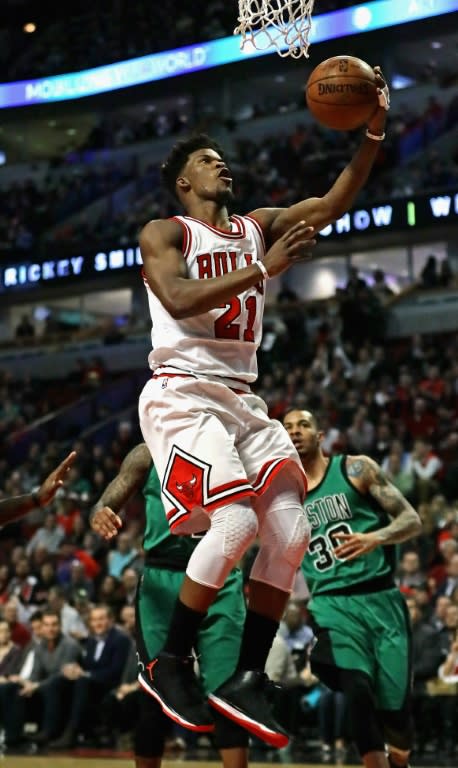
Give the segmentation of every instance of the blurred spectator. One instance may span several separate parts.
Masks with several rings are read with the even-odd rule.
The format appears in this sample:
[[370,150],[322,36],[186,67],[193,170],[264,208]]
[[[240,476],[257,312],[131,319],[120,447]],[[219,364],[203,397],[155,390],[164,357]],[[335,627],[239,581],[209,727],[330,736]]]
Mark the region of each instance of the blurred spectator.
[[333,691],[322,685],[318,705],[319,729],[321,752],[321,762],[342,765],[345,761],[346,756],[345,733],[345,698],[343,693],[338,691]]
[[18,614],[17,599],[11,599],[4,605],[2,610],[3,618],[9,625],[11,635],[11,639],[14,643],[23,648],[28,644],[31,638],[30,632],[27,626],[18,621]]
[[306,666],[308,648],[313,639],[313,630],[306,624],[303,609],[297,602],[289,601],[286,607],[284,615],[279,627],[278,634],[285,642],[292,656],[296,668],[296,672],[300,672]]
[[31,573],[31,565],[27,557],[20,555],[17,560],[15,566],[15,575],[11,580],[8,587],[8,596],[17,601],[17,605],[20,609],[23,616],[26,620],[28,613],[29,607],[34,604],[36,597],[36,591],[38,587],[38,580],[36,576]]
[[440,263],[438,280],[440,287],[449,287],[452,283],[454,279],[454,275],[450,261],[448,258],[444,258]]
[[59,614],[51,610],[45,610],[42,615],[41,639],[35,647],[33,665],[30,680],[21,680],[13,698],[12,704],[14,728],[16,734],[21,734],[26,718],[33,713],[34,717],[40,724],[40,729],[33,739],[40,743],[47,742],[57,731],[58,725],[65,713],[57,706],[53,692],[54,686],[64,665],[79,660],[81,656],[81,649],[78,643],[74,640],[65,636],[62,632]]
[[41,547],[45,548],[49,554],[55,554],[58,550],[65,536],[65,532],[63,528],[57,524],[55,512],[47,511],[43,526],[38,529],[27,544],[26,549],[27,555],[31,555],[37,547]]
[[419,501],[429,500],[438,489],[437,477],[442,467],[442,461],[432,449],[431,443],[423,439],[417,439],[414,444],[411,456],[412,465],[412,469],[416,479],[416,488]]
[[70,637],[74,637],[78,639],[87,636],[87,629],[77,610],[68,603],[65,598],[65,593],[62,587],[55,587],[51,588],[48,594],[49,607],[60,616],[61,627],[63,634]]
[[95,593],[93,581],[86,577],[86,572],[84,564],[79,559],[74,559],[71,564],[70,573],[70,581],[65,587],[65,594],[70,603],[73,603],[75,595],[82,590],[86,593],[90,600],[93,598]]
[[10,624],[4,619],[0,619],[0,683],[6,682],[11,676],[19,672],[22,661],[23,653],[21,647],[12,641]]
[[28,315],[22,315],[21,319],[17,326],[16,325],[15,335],[17,339],[22,339],[33,338],[35,334],[35,329]]
[[411,589],[409,588],[420,586],[426,582],[426,574],[422,569],[419,556],[417,552],[409,550],[403,553],[403,554],[398,567],[396,581],[400,588]]
[[446,577],[438,589],[437,594],[443,596],[450,598],[452,597],[458,587],[458,553],[452,555],[446,567]]
[[393,484],[408,500],[412,501],[412,498],[415,486],[415,478],[412,467],[411,462],[409,462],[409,466],[404,469],[402,467],[402,456],[398,450],[392,450],[382,463],[382,467],[387,477]]
[[71,663],[64,666],[53,688],[54,706],[62,708],[65,700],[69,701],[69,709],[63,708],[69,712],[69,718],[60,737],[51,743],[53,749],[67,749],[75,744],[78,736],[94,719],[104,697],[111,689],[119,685],[128,655],[131,642],[126,634],[113,626],[112,615],[108,607],[101,605],[92,607],[90,614],[90,634],[81,663]]
[[431,254],[428,258],[425,264],[420,273],[421,282],[420,284],[422,288],[427,289],[432,289],[438,287],[439,283],[439,278],[437,266],[437,258],[435,255]]
[[138,580],[139,577],[136,571],[132,568],[127,567],[123,571],[121,578],[124,602],[128,605],[134,605],[135,603]]
[[419,740],[417,746],[419,753],[423,752],[427,741],[431,734],[430,722],[431,716],[430,698],[426,686],[427,681],[436,676],[443,657],[436,632],[431,626],[421,622],[421,613],[414,598],[407,597],[406,602],[410,615],[412,631],[412,664],[413,682],[412,703],[417,735]]
[[125,605],[121,612],[120,619],[121,625],[131,641],[128,654],[119,686],[110,691],[102,703],[102,716],[101,735],[98,740],[101,745],[113,747],[117,745],[119,735],[133,730],[138,719],[141,705],[141,699],[145,694],[140,688],[138,681],[138,667],[135,640],[135,607]]
[[385,306],[394,295],[393,291],[386,282],[386,277],[384,271],[378,267],[373,273],[373,278],[374,282],[372,286],[372,291],[382,306]]
[[116,544],[116,549],[110,551],[108,557],[108,574],[118,579],[121,575],[124,569],[128,567],[137,556],[137,550],[133,545],[130,535],[126,532],[124,532],[117,537]]
[[121,586],[120,580],[108,573],[104,577],[101,582],[98,592],[98,596],[101,601],[108,606],[109,606],[115,618],[117,618],[123,601],[122,587]]

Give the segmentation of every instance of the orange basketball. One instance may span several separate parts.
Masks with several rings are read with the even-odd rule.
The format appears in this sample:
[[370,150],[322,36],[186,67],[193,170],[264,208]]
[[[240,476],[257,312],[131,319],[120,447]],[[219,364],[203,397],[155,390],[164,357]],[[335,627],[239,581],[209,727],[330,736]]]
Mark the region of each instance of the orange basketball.
[[378,101],[376,78],[373,68],[362,60],[352,56],[340,55],[328,59],[319,64],[312,72],[306,84],[306,102],[314,117],[322,124],[332,129],[345,131],[355,129],[367,123],[377,107]]

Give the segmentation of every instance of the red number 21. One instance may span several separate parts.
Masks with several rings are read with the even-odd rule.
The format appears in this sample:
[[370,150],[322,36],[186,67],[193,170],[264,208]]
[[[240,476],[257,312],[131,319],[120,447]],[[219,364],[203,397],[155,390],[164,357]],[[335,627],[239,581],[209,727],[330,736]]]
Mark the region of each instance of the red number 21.
[[[240,323],[236,322],[242,311],[241,301],[238,297],[234,297],[228,304],[222,305],[228,308],[225,311],[215,322],[215,338],[239,340],[240,338]],[[256,319],[257,303],[255,296],[249,296],[245,301],[245,308],[247,312],[247,318],[246,327],[243,333],[243,340],[247,342],[255,342],[253,327]]]

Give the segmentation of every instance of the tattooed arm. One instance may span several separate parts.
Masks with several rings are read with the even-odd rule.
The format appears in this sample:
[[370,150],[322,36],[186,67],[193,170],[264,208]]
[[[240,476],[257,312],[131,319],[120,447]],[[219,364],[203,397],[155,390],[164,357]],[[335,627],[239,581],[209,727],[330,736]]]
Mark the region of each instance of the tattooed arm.
[[412,506],[394,485],[387,478],[377,463],[373,460],[366,456],[347,457],[346,467],[350,482],[364,495],[370,495],[392,519],[388,525],[375,531],[365,533],[343,534],[338,537],[342,543],[335,550],[335,555],[344,559],[350,559],[369,552],[379,546],[401,543],[419,534],[421,530],[421,522],[419,516]]
[[142,443],[131,450],[122,463],[118,474],[107,487],[100,498],[95,504],[90,517],[90,524],[92,529],[107,540],[117,535],[118,531],[122,526],[122,521],[118,514],[119,511],[135,492],[141,489],[146,481],[148,473],[152,465],[152,459],[146,444]]

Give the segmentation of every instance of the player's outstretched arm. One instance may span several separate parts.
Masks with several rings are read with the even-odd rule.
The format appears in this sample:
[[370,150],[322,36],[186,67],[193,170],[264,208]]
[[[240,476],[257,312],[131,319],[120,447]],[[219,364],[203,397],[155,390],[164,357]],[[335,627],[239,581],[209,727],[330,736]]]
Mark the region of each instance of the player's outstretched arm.
[[142,443],[134,447],[127,455],[122,463],[118,474],[110,483],[94,506],[90,516],[90,524],[92,529],[105,539],[109,540],[117,535],[118,531],[122,526],[122,521],[117,513],[132,496],[137,491],[143,487],[152,464],[152,458],[146,444]]
[[360,533],[344,534],[337,536],[340,544],[334,551],[337,558],[350,559],[367,553],[379,546],[397,544],[414,537],[421,532],[421,521],[419,515],[408,501],[388,479],[377,463],[367,456],[353,456],[347,458],[347,472],[350,480],[360,492],[371,496],[392,519],[389,525],[369,533]]
[[38,507],[44,507],[52,501],[57,491],[63,484],[66,475],[76,458],[76,452],[71,452],[56,469],[53,470],[43,482],[36,492],[6,499],[0,501],[0,526],[7,524],[22,517],[32,510]]
[[[151,221],[142,231],[140,237],[140,247],[146,278],[151,289],[172,317],[179,319],[202,314],[216,308],[229,301],[234,297],[263,280],[265,276],[255,262],[249,266],[222,275],[218,277],[201,280],[187,278],[185,261],[181,249],[181,229],[177,222],[167,221]],[[277,275],[286,270],[293,263],[306,259],[315,244],[313,237],[313,229],[302,221],[298,221],[282,235],[262,260],[269,277]]]
[[379,67],[374,67],[378,89],[379,105],[367,124],[367,133],[376,138],[370,138],[366,134],[352,159],[340,174],[328,192],[322,198],[312,197],[284,209],[261,209],[252,213],[260,222],[272,242],[296,222],[303,219],[318,232],[345,214],[353,205],[357,196],[366,183],[372,168],[383,138],[387,112],[390,105],[389,89]]

